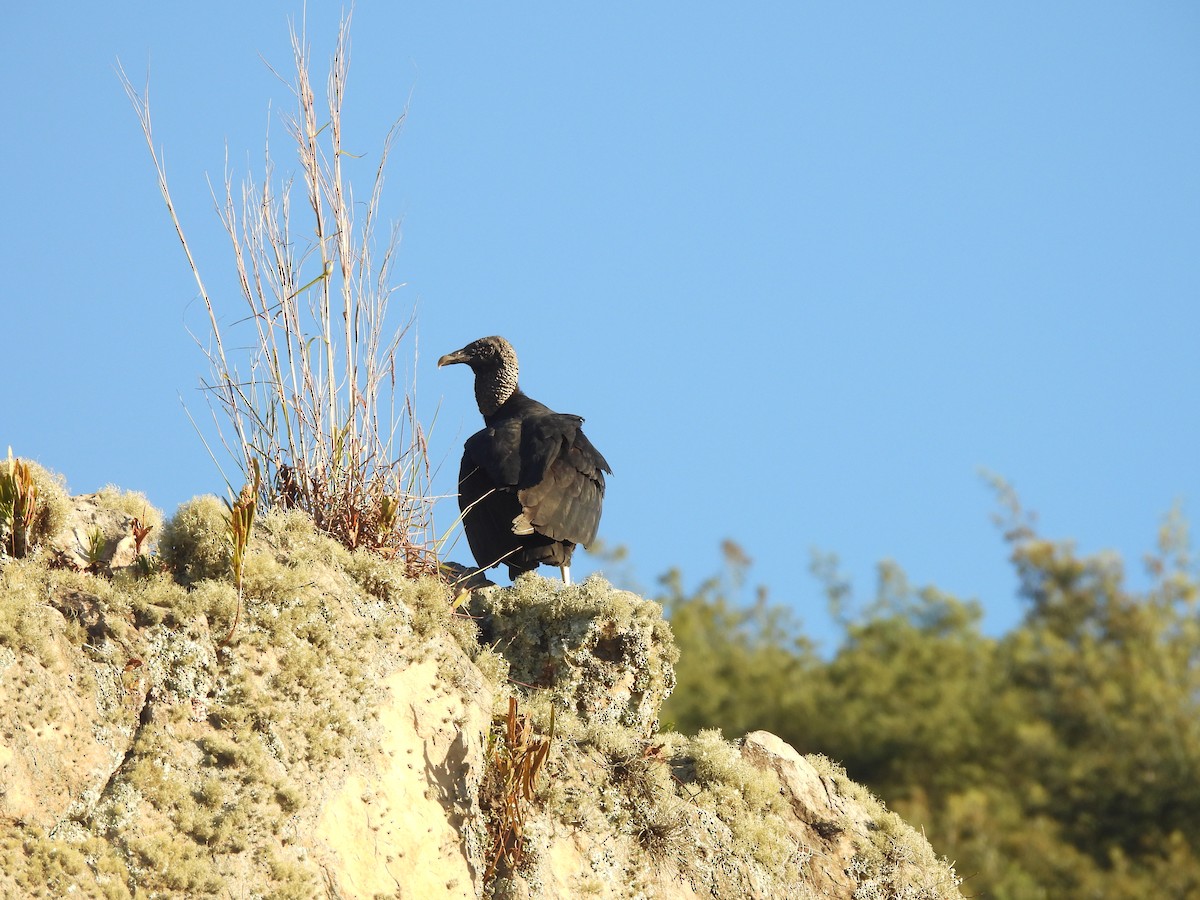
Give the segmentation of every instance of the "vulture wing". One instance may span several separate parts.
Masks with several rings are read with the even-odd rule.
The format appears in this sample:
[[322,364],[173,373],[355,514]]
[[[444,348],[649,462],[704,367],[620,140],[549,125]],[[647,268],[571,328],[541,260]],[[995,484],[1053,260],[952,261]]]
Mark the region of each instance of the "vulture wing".
[[511,419],[480,431],[467,440],[460,470],[460,507],[467,510],[465,528],[472,551],[481,565],[501,558],[514,548],[513,535],[539,535],[552,540],[588,544],[595,538],[605,489],[604,472],[612,473],[606,461],[581,431],[581,417],[550,412],[521,419]]
[[612,473],[607,462],[581,431],[582,420],[579,416],[551,413],[528,419],[523,424],[521,440],[521,479],[517,487],[523,514],[514,522],[516,534],[535,532],[557,540],[587,545],[594,540],[600,518],[605,487],[604,472]]

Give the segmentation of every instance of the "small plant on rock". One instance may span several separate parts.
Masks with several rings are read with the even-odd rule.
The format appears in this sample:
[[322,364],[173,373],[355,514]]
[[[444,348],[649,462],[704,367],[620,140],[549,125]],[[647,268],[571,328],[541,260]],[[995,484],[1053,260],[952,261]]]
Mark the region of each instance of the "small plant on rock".
[[161,568],[161,561],[149,550],[144,545],[154,525],[144,524],[145,514],[141,518],[135,517],[130,521],[130,527],[135,543],[134,571],[138,578],[148,578]]
[[238,601],[234,621],[222,644],[228,643],[232,638],[240,619],[243,597],[244,564],[252,535],[260,484],[260,472],[257,458],[251,458],[252,479],[244,485],[237,499],[233,503],[225,502],[229,511],[228,520],[228,533],[230,544],[230,560]]
[[21,460],[14,458],[10,446],[6,465],[0,468],[0,554],[18,558],[24,557],[28,551],[37,507],[38,489],[32,469]]
[[107,544],[103,531],[97,525],[88,531],[86,541],[83,547],[83,557],[86,563],[85,569],[89,572],[98,574],[104,569],[104,552]]
[[528,807],[534,797],[537,780],[547,759],[554,736],[554,721],[552,712],[549,733],[546,737],[535,737],[532,720],[528,714],[518,713],[517,699],[510,696],[507,714],[489,737],[487,756],[488,764],[482,795],[485,806],[490,812],[490,831],[492,839],[485,879],[489,881],[499,872],[510,872],[521,866],[526,850],[525,825]]

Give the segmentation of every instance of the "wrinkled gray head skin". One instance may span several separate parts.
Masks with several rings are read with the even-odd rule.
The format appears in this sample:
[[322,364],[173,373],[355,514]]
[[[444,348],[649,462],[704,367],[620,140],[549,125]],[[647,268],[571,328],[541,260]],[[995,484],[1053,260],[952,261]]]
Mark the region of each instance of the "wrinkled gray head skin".
[[438,367],[460,363],[469,365],[475,374],[475,391],[478,407],[485,417],[494,413],[516,392],[518,385],[518,364],[515,351],[507,340],[499,336],[489,336],[475,341],[457,351],[442,356],[437,363]]

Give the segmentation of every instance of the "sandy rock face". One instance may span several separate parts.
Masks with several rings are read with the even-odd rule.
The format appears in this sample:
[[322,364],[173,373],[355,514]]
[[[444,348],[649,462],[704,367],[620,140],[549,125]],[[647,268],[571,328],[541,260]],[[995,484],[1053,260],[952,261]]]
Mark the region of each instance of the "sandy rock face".
[[[0,647],[0,819],[27,821],[48,830],[68,816],[85,811],[94,803],[120,764],[132,740],[141,703],[135,692],[127,692],[115,667],[94,663],[79,649],[49,633],[43,645],[43,655],[19,654]],[[76,595],[62,599],[64,604],[86,605],[87,598]]]
[[[0,560],[0,897],[276,897],[477,896],[481,890],[478,786],[491,710],[491,691],[462,646],[477,647],[465,619],[455,620],[442,584],[407,581],[384,559],[352,555],[314,532],[302,516],[264,515],[247,561],[241,625],[230,632],[237,592],[209,566],[185,588],[163,572],[93,566],[79,569],[51,539],[31,558]],[[187,545],[218,546],[223,522],[209,515],[190,517],[213,534],[173,534],[183,557],[193,558]],[[97,507],[91,498],[74,498],[73,507],[87,516]]]
[[[125,494],[110,489],[90,494],[71,497],[64,520],[47,541],[49,549],[58,555],[61,563],[80,569],[94,568],[108,571],[133,566],[141,549],[149,550],[149,538],[161,524],[161,515],[144,500],[139,511],[138,495]],[[135,522],[138,527],[148,529],[139,546]]]
[[478,786],[484,762],[483,736],[489,727],[490,693],[479,679],[478,692],[469,702],[441,688],[437,663],[428,661],[397,670],[385,680],[386,698],[377,709],[380,741],[362,769],[351,773],[327,801],[311,835],[335,896],[368,900],[377,896],[475,898],[483,888],[479,841],[464,841],[468,821],[478,821]]

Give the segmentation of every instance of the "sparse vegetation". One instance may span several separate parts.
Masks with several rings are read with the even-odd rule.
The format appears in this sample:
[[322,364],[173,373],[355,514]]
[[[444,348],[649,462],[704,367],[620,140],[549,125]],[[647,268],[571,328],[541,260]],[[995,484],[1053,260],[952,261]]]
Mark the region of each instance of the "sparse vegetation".
[[[329,74],[326,102],[320,105],[310,76],[310,52],[305,35],[292,30],[295,112],[283,120],[288,136],[297,150],[305,204],[292,205],[292,178],[276,178],[270,147],[260,182],[248,177],[239,191],[228,171],[218,204],[220,221],[233,249],[237,279],[252,328],[250,358],[239,362],[227,352],[228,341],[173,204],[160,153],[154,142],[148,91],[138,92],[121,72],[123,83],[140,121],[167,209],[207,311],[212,343],[205,349],[212,371],[203,388],[226,424],[219,437],[249,482],[256,481],[262,507],[298,508],[309,514],[318,527],[350,548],[367,547],[402,559],[409,575],[436,574],[425,436],[416,417],[412,394],[395,369],[395,357],[411,322],[389,335],[388,312],[399,229],[393,228],[380,253],[376,248],[385,165],[403,116],[389,130],[365,198],[355,196],[353,172],[359,163],[344,147],[343,112],[349,57],[349,17],[343,20]],[[309,229],[297,228],[300,208],[310,217]]]

